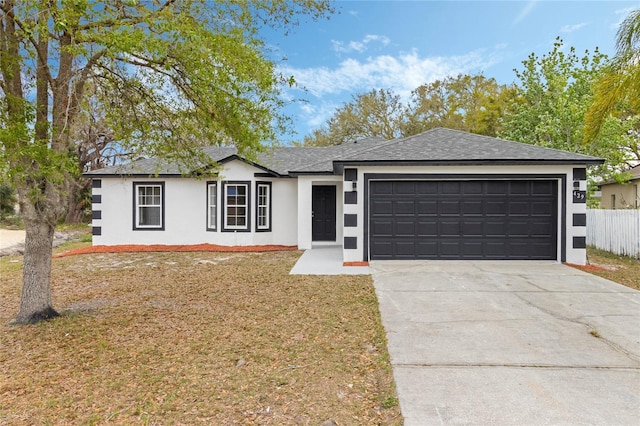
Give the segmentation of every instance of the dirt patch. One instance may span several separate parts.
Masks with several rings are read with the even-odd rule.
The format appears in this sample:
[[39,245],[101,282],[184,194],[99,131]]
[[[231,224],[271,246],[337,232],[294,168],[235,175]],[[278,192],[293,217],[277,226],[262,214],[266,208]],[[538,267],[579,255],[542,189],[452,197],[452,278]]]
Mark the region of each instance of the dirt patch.
[[58,258],[83,254],[108,253],[127,253],[150,252],[260,252],[283,251],[292,251],[297,250],[297,246],[265,245],[239,246],[225,246],[210,244],[198,244],[194,245],[114,245],[110,246],[102,245],[92,246],[80,248],[54,255],[53,258]]
[[635,259],[610,253],[590,247],[587,250],[589,265],[578,268],[626,286],[640,291],[640,259]]

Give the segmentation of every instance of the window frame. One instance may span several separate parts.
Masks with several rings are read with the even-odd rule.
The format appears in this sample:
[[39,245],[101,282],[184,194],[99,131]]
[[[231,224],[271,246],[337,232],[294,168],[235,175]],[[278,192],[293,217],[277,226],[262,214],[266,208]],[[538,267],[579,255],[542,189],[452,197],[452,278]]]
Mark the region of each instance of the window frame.
[[[264,182],[260,181],[256,183],[255,207],[256,227],[256,232],[271,232],[272,228],[272,182]],[[266,201],[266,219],[267,225],[260,225],[260,208],[262,207],[260,203],[260,188],[267,188]]]
[[[223,191],[221,197],[222,204],[221,225],[221,232],[251,232],[251,181],[224,181],[222,184]],[[246,188],[245,201],[245,205],[234,205],[234,207],[245,207],[245,216],[246,220],[245,224],[240,226],[236,225],[229,225],[227,222],[230,215],[227,214],[230,206],[228,203],[228,188],[233,187],[243,186]]]
[[[150,181],[141,181],[137,182],[133,182],[133,231],[165,231],[165,181],[158,182]],[[160,207],[160,225],[139,225],[139,207],[153,207],[156,205],[148,205],[139,206],[139,190],[143,187],[160,187],[160,204],[156,207]]]
[[[218,204],[219,206],[218,197],[218,181],[207,181],[206,184],[206,231],[217,231],[218,227],[217,224],[219,215],[218,212]],[[210,190],[211,186],[215,188],[215,198],[213,208],[214,206],[215,218],[212,224],[211,222],[211,206],[212,208],[211,199],[211,194]]]

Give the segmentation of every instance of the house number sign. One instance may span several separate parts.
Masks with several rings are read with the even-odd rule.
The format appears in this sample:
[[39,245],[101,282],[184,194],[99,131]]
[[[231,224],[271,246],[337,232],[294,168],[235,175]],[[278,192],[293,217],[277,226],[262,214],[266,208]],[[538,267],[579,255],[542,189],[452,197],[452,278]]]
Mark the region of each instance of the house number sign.
[[586,201],[586,191],[574,190],[573,193],[573,202],[576,203],[585,203]]

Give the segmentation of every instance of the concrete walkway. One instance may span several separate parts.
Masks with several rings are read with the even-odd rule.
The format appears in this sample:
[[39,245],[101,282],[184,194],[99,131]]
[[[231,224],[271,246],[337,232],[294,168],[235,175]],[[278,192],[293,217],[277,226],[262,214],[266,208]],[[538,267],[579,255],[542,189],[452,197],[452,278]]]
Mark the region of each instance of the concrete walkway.
[[343,255],[341,246],[317,246],[305,251],[294,266],[290,272],[291,275],[367,275],[371,273],[368,267],[343,266]]
[[494,425],[638,425],[640,421],[640,292],[563,265],[549,262],[475,262],[441,261],[395,262],[372,262],[371,268],[387,338],[401,407],[406,426],[439,424]]
[[12,230],[0,229],[0,250],[12,247],[24,243],[25,237],[25,230]]

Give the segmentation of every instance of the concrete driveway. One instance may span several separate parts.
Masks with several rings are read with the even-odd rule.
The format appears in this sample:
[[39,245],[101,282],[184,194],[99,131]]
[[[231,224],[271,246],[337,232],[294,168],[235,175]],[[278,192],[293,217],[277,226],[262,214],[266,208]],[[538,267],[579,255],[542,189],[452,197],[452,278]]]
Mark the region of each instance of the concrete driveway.
[[385,261],[370,263],[385,330],[401,408],[406,425],[459,424],[496,425],[590,424],[599,425],[640,425],[640,292],[563,265],[549,262],[435,261]]

